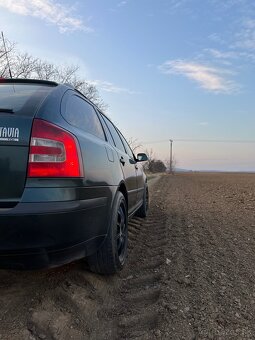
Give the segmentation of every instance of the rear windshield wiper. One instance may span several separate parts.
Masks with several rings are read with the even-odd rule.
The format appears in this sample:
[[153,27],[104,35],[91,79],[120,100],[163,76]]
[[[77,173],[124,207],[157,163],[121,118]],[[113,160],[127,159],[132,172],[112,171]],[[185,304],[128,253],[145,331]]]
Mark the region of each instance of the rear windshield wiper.
[[0,108],[0,113],[7,113],[14,114],[14,111],[11,109],[4,108]]

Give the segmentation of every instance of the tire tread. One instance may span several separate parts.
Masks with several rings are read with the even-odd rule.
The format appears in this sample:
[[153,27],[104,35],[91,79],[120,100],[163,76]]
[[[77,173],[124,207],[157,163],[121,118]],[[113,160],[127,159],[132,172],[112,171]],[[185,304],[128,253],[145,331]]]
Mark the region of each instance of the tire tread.
[[122,269],[123,265],[120,264],[114,252],[114,244],[115,240],[113,240],[114,235],[114,231],[112,230],[114,221],[116,217],[117,204],[122,200],[126,200],[121,192],[117,192],[113,208],[113,213],[111,219],[110,225],[110,229],[107,235],[105,240],[102,245],[97,251],[96,253],[92,255],[87,258],[89,266],[92,271],[96,273],[103,274],[113,274],[117,272]]

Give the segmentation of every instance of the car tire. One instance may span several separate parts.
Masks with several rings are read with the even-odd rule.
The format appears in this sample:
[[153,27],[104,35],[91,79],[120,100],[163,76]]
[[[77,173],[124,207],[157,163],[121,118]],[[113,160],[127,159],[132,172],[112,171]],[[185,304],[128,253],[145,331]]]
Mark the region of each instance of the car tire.
[[101,274],[114,274],[122,269],[126,261],[127,256],[128,236],[128,221],[127,208],[126,201],[122,193],[118,191],[115,198],[113,206],[112,211],[111,219],[109,228],[108,233],[104,242],[97,252],[87,258],[90,269],[94,272]]
[[145,218],[147,215],[149,207],[149,194],[148,185],[146,184],[144,189],[143,202],[142,206],[137,210],[136,215],[138,217]]

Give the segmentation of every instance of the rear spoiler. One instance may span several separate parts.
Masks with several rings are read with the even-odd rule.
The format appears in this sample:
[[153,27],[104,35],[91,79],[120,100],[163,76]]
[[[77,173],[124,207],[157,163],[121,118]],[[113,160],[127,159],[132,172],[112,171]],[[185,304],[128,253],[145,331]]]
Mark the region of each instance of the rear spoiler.
[[44,80],[31,79],[13,78],[0,78],[0,84],[3,83],[8,83],[17,84],[21,83],[24,84],[24,83],[31,84],[40,84],[45,85],[56,86],[59,84],[57,83],[52,81]]

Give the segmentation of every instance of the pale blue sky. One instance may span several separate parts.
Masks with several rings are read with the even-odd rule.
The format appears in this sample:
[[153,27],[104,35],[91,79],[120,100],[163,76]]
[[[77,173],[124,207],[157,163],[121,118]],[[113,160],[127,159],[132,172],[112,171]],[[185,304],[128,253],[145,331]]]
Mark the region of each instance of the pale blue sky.
[[[255,31],[255,4],[250,0],[130,0],[123,1],[107,0],[62,1],[42,0],[0,0],[0,15],[1,29],[10,40],[17,42],[19,48],[34,55],[58,63],[79,64],[81,68],[81,75],[96,84],[104,100],[109,106],[108,114],[126,136],[136,138],[143,142],[173,139],[202,139],[255,140],[254,131],[255,124],[254,103]],[[195,169],[255,170],[255,144],[190,143],[174,142],[174,151],[179,167]],[[168,157],[169,142],[144,144],[144,148],[153,148],[156,155],[164,160]]]

